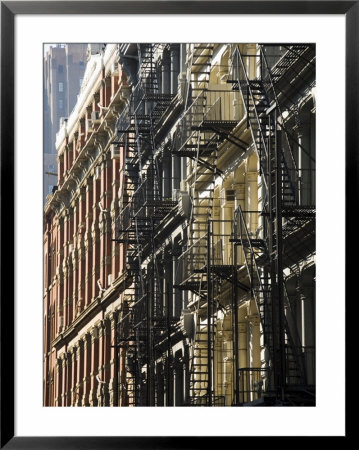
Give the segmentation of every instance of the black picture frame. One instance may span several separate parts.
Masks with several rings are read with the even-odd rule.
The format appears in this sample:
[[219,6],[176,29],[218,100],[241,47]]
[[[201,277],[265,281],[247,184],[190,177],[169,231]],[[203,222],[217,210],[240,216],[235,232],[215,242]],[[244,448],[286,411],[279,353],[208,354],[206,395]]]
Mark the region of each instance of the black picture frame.
[[[14,57],[15,16],[19,14],[176,14],[184,13],[189,14],[336,14],[345,15],[346,25],[346,236],[355,236],[357,232],[355,225],[356,221],[349,219],[353,205],[358,204],[358,151],[359,63],[359,1],[196,1],[57,1],[1,1],[1,169],[1,208],[0,215],[1,237],[1,376],[0,398],[1,404],[1,435],[0,448],[13,449],[70,449],[87,448],[91,449],[140,448],[197,448],[217,444],[228,438],[199,437],[73,437],[27,437],[14,435],[15,410],[14,405],[14,263],[14,180]],[[346,239],[346,287],[351,279],[349,257],[356,252],[358,243]],[[349,437],[348,430],[345,437]]]

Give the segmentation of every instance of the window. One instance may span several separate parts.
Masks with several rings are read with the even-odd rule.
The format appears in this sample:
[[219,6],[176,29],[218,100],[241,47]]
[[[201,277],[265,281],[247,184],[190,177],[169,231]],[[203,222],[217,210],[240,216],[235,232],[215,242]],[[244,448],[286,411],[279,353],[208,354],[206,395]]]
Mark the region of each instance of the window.
[[51,194],[52,193],[53,185],[49,185],[48,188],[48,194]]
[[81,77],[79,80],[79,84],[80,88],[81,88],[83,80]]
[[58,87],[59,92],[63,92],[64,85],[63,82],[59,82]]
[[63,73],[63,65],[59,65],[58,67],[58,71],[59,73]]
[[226,192],[226,201],[231,202],[233,202],[235,199],[235,190],[231,190],[227,189]]
[[59,99],[58,103],[59,109],[63,109],[63,100],[61,99]]

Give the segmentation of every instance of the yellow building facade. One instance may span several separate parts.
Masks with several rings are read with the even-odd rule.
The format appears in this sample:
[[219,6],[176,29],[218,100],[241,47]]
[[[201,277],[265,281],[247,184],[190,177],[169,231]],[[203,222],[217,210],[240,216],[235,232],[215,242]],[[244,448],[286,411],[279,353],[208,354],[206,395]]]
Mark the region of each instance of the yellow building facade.
[[[175,65],[173,45],[138,46],[139,59],[145,67],[142,76],[143,90],[149,92],[138,103],[133,97],[133,109],[142,113],[127,130],[138,136],[149,127],[153,142],[149,145],[136,143],[131,156],[141,160],[141,154],[152,153],[152,159],[145,156],[140,170],[142,175],[135,186],[142,186],[146,177],[151,187],[144,198],[147,212],[133,204],[133,218],[126,235],[132,231],[132,255],[139,266],[135,282],[143,286],[140,296],[147,305],[142,341],[150,344],[136,375],[133,365],[130,377],[145,395],[132,398],[132,404],[213,406],[257,404],[314,404],[315,226],[315,49],[312,45],[202,44],[181,44],[179,64]],[[151,116],[151,108],[166,94],[173,97],[160,117]],[[167,84],[166,67],[173,74],[174,66],[179,69],[177,90]],[[171,196],[175,204],[156,221],[156,209]],[[141,234],[154,242],[151,250],[141,242]],[[157,66],[159,78],[150,70]],[[125,232],[119,242],[127,242]],[[148,231],[151,216],[152,232]]]

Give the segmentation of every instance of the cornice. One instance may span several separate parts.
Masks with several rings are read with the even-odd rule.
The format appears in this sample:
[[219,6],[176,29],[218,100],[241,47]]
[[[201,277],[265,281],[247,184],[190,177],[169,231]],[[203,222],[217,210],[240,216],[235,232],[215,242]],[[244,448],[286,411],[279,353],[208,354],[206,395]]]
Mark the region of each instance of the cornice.
[[[118,116],[119,116],[127,103],[131,88],[126,85],[121,85],[112,99],[106,112],[102,117],[99,127],[89,136],[77,157],[76,160],[69,170],[65,180],[62,184],[45,205],[45,214],[48,214],[51,210],[60,215],[62,209],[78,195],[78,191],[88,175],[96,164],[99,157],[103,154],[107,152],[116,134],[114,130]],[[96,155],[96,148],[100,148],[100,152]],[[90,160],[88,168],[84,162]],[[63,157],[63,153],[59,153],[58,158]],[[80,116],[77,121],[81,121]]]

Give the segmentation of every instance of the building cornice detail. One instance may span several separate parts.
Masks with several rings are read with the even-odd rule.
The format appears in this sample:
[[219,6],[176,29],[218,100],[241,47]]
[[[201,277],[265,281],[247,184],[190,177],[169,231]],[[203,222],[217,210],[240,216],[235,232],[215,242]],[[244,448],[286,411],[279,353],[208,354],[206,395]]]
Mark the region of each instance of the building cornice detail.
[[[131,88],[125,85],[120,85],[109,106],[97,130],[92,133],[88,138],[79,153],[76,160],[69,170],[65,179],[56,192],[49,199],[45,206],[45,214],[52,210],[59,215],[63,207],[67,207],[77,194],[77,190],[84,182],[89,173],[97,163],[98,157],[109,150],[109,148],[116,136],[115,127],[117,119],[126,105],[130,94]],[[63,153],[58,153],[58,159],[63,158]],[[86,160],[89,160],[89,164],[86,164]],[[82,119],[78,116],[78,121]]]

